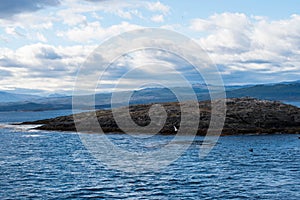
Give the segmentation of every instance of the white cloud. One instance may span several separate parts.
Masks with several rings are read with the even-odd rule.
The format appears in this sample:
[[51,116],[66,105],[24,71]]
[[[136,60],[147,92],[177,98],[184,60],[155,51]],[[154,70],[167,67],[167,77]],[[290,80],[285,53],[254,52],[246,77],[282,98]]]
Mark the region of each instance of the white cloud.
[[30,29],[45,29],[50,30],[53,26],[53,22],[59,21],[59,19],[55,17],[53,13],[49,13],[45,14],[44,12],[39,11],[35,13],[23,13],[18,15],[13,18],[9,19],[0,19],[0,27],[7,27],[7,26],[15,28]]
[[151,20],[154,22],[160,23],[164,22],[164,16],[162,15],[155,15],[151,17]]
[[150,11],[158,11],[163,13],[164,14],[168,14],[170,10],[170,7],[161,3],[162,2],[156,1],[158,2],[147,2],[147,6]]
[[209,52],[210,56],[214,62],[225,67],[224,71],[230,72],[230,74],[241,72],[245,72],[240,74],[240,80],[245,81],[245,76],[247,76],[247,72],[254,72],[258,74],[256,78],[262,80],[267,78],[265,74],[269,76],[273,73],[274,80],[281,74],[283,77],[285,73],[292,73],[300,70],[299,62],[300,60],[300,15],[294,15],[287,19],[283,20],[272,21],[268,20],[264,17],[249,17],[244,14],[238,13],[223,13],[214,15],[206,19],[195,19],[191,20],[190,29],[197,32],[202,32],[206,31],[206,36],[202,36],[198,38],[199,44]]
[[13,27],[6,27],[5,30],[6,33],[10,35],[16,35],[15,30],[15,28]]
[[213,30],[215,27],[213,23],[208,20],[205,20],[203,19],[198,18],[196,19],[191,20],[191,24],[189,28],[195,31],[202,31]]
[[96,46],[81,46],[81,45],[65,47],[48,45],[39,43],[30,45],[26,45],[14,51],[7,48],[0,48],[0,69],[3,69],[7,71],[11,74],[0,80],[1,89],[14,88],[18,87],[23,88],[39,89],[51,91],[59,90],[63,89],[68,90],[72,90],[76,73],[79,67],[85,60],[88,55]]
[[[160,23],[161,27],[179,31],[194,37],[209,54],[213,61],[222,67],[221,73],[228,77],[234,75],[242,81],[248,81],[245,77],[251,73],[257,75],[251,77],[252,81],[263,80],[271,80],[270,75],[274,80],[280,76],[292,77],[289,74],[299,74],[300,68],[300,15],[294,15],[287,19],[281,20],[271,20],[263,16],[248,16],[242,13],[225,13],[215,14],[205,19],[200,18],[192,19],[189,25],[176,21],[171,22],[179,24],[168,24],[164,23],[166,16],[177,13],[171,13],[171,7],[159,1],[141,1],[137,0],[127,1],[120,1],[116,0],[102,1],[63,0],[57,7],[52,7],[34,12],[20,12],[9,18],[0,18],[0,26],[3,30],[0,36],[0,42],[11,48],[0,48],[0,70],[9,72],[6,78],[1,79],[0,86],[4,87],[13,86],[19,87],[24,86],[37,89],[46,88],[53,90],[62,87],[71,87],[74,74],[78,67],[86,58],[94,47],[110,37],[126,31],[142,27],[138,24],[132,24],[131,20],[142,25],[146,25],[151,21]],[[166,62],[170,60],[169,56],[154,57],[136,54],[135,62],[127,61],[130,66],[144,63],[155,58]],[[112,79],[107,84],[113,83]]]
[[79,26],[69,30],[65,32],[60,32],[59,31],[58,36],[63,37],[65,37],[70,40],[76,42],[83,43],[87,43],[93,41],[97,41],[99,42],[112,36],[123,32],[135,29],[140,28],[140,26],[132,24],[130,24],[127,22],[123,22],[119,24],[111,26],[106,28],[102,27],[100,23],[98,22],[90,22],[85,25]]
[[245,51],[249,49],[250,41],[249,35],[253,26],[245,14],[235,13],[223,13],[221,14],[216,14],[210,17],[206,20],[202,19],[195,19],[191,21],[190,29],[197,31],[208,31],[209,33],[207,37],[201,39],[201,44],[207,49],[211,51],[225,51],[223,50]]
[[61,13],[67,13],[70,15],[72,12],[74,15],[79,14],[90,13],[94,14],[100,12],[103,14],[108,13],[113,14],[124,19],[132,19],[134,16],[143,19],[144,17],[139,9],[145,9],[152,12],[160,13],[164,15],[168,14],[170,10],[170,7],[158,1],[156,2],[140,1],[136,0],[128,1],[120,1],[116,0],[104,1],[91,1],[71,0],[66,0],[62,2],[63,7],[67,7],[61,10]]
[[70,10],[62,10],[57,13],[57,16],[62,19],[64,24],[66,24],[70,26],[73,26],[79,24],[86,23],[87,21],[86,17],[84,15],[73,12]]
[[39,32],[37,32],[36,36],[39,41],[43,42],[47,42],[47,40],[44,35]]
[[[144,20],[147,18],[141,13],[150,11],[150,16],[154,11],[153,15],[158,15],[152,20],[163,21],[163,15],[169,12],[169,7],[159,2],[137,1],[139,0],[125,1],[119,1],[115,0],[105,1],[92,1],[70,0],[64,0],[55,6],[39,10],[35,12],[21,12],[8,18],[0,18],[0,28],[5,29],[5,34],[0,35],[0,42],[5,43],[13,42],[17,45],[27,43],[33,43],[37,41],[46,42],[46,40],[55,41],[57,36],[64,36],[71,39],[71,41],[76,41],[86,42],[84,39],[91,39],[97,37],[96,34],[100,33],[100,38],[103,37],[106,28],[92,23],[97,22],[100,24],[102,20],[105,20],[105,17],[112,15],[117,20],[130,20],[136,18]],[[111,26],[111,31],[108,35],[113,34],[132,29],[135,25],[123,23],[120,24],[121,28],[120,32],[116,30],[112,31],[113,27],[118,27],[115,22],[111,24],[109,21],[105,21],[105,26]],[[47,31],[51,35],[46,34],[48,38],[42,37],[42,35],[37,33],[37,32],[41,33]],[[77,35],[83,32],[85,29],[88,36],[83,35],[79,36]],[[128,28],[121,26],[123,25],[128,25]]]

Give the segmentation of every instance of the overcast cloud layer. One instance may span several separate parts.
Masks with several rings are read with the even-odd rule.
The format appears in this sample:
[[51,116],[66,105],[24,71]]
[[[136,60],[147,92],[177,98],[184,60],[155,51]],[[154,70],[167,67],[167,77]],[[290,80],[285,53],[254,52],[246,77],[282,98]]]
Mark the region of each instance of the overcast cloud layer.
[[[60,1],[30,0],[25,3],[15,0],[0,2],[0,90],[5,90],[17,88],[40,90],[67,92],[72,90],[78,68],[92,51],[102,42],[112,36],[127,31],[145,27],[160,27],[178,31],[191,37],[203,47],[219,68],[226,84],[240,84],[274,82],[293,80],[299,79],[300,67],[300,16],[296,13],[281,19],[272,19],[266,16],[259,16],[251,15],[240,12],[227,12],[217,13],[204,17],[189,17],[184,24],[172,19],[179,19],[183,17],[174,12],[172,5],[157,1],[96,1],[64,0]],[[163,56],[159,53],[142,51],[131,55],[130,59],[118,61],[130,69],[150,59],[158,59],[166,63],[176,64],[177,59],[168,54]],[[116,74],[107,77],[108,84],[116,81]],[[176,65],[183,65],[180,61]],[[188,74],[190,71],[182,72]],[[137,76],[137,80],[141,77]]]

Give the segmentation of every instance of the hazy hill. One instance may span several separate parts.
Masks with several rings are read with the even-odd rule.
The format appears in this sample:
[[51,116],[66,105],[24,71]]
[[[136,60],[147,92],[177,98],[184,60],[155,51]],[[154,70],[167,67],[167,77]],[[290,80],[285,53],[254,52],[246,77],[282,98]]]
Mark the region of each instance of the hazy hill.
[[[275,84],[238,86],[226,86],[226,93],[228,98],[236,98],[249,96],[260,99],[286,101],[300,101],[300,81],[288,82]],[[38,98],[32,95],[16,95],[14,102],[7,103],[9,99],[7,95],[6,101],[2,101],[0,104],[0,111],[34,111],[47,110],[72,109],[72,96]],[[171,90],[166,88],[147,88],[139,90],[133,92],[131,97],[130,104],[146,104],[153,103],[176,102],[177,98]],[[106,108],[110,108],[111,98],[112,93],[101,93],[95,95],[96,105],[96,109]],[[210,99],[207,86],[203,84],[197,84],[192,86],[199,101]],[[180,92],[187,101],[193,97],[188,93],[186,88],[182,87],[173,88],[173,89]],[[126,102],[122,99],[114,106],[123,106]],[[120,92],[120,94],[125,94],[129,92]],[[18,101],[16,97],[24,99]],[[85,99],[86,95],[81,97]]]
[[246,88],[242,88],[230,91],[227,92],[227,96],[228,98],[235,97],[241,97],[248,96],[257,98],[262,99],[272,100],[291,101],[300,101],[300,83],[289,83],[285,84],[283,83],[279,83],[281,84],[267,85],[258,85]]
[[6,92],[0,91],[0,102],[16,102],[20,101],[33,100],[38,98],[42,98],[40,96],[24,94],[18,94]]

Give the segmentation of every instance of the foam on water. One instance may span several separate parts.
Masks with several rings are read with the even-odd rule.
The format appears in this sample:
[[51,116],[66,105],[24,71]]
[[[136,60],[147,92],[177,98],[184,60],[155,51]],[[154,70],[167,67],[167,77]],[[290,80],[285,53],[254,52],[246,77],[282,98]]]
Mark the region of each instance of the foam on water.
[[22,135],[22,137],[28,137],[26,138],[33,137],[44,137],[46,135]]
[[12,129],[14,131],[20,131],[24,132],[31,131],[35,131],[37,130],[32,130],[39,127],[43,125],[21,125],[5,124],[0,124],[0,128],[8,129]]

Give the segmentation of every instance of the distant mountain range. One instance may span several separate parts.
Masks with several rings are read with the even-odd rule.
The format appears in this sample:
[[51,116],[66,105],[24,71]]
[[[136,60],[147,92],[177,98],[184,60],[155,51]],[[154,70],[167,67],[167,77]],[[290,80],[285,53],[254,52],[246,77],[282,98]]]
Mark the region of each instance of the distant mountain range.
[[[33,95],[15,94],[5,92],[0,92],[0,111],[34,111],[51,110],[72,109],[72,96],[61,96],[57,95],[54,97],[42,97]],[[248,85],[242,86],[238,85],[234,86],[226,86],[226,95],[228,98],[241,97],[252,97],[260,99],[284,101],[300,101],[300,81],[293,82],[286,82],[274,84]],[[141,104],[171,102],[177,101],[177,98],[171,90],[166,88],[147,88],[135,91],[134,91],[129,104]],[[101,93],[95,95],[96,109],[103,109],[111,107],[111,93]],[[192,86],[199,101],[210,99],[207,86],[204,84],[196,84]],[[173,91],[179,91],[186,101],[193,97],[188,93],[186,88],[182,87],[178,87],[176,88],[172,88]],[[120,101],[119,104],[113,105],[117,107],[124,105],[125,101]],[[125,94],[129,92],[119,92],[119,94]],[[81,96],[81,98],[86,99],[86,96]]]
[[6,92],[0,91],[0,102],[14,102],[31,100],[41,98],[40,96],[25,94],[18,94]]
[[251,87],[243,88],[238,89],[230,91],[227,91],[227,96],[228,98],[235,97],[242,97],[247,96],[254,97],[260,99],[274,100],[285,101],[300,101],[300,84],[299,82],[295,83],[284,83],[268,85],[256,85]]

